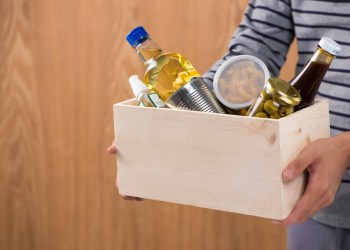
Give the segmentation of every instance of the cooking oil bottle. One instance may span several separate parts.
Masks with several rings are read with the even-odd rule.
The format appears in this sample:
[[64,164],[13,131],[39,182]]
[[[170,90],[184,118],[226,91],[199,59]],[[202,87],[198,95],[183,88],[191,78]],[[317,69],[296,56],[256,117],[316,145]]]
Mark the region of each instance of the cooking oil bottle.
[[131,31],[126,38],[129,43],[135,50],[146,67],[144,77],[144,81],[150,90],[156,92],[164,102],[177,90],[179,89],[194,77],[199,77],[200,75],[189,61],[183,55],[176,53],[169,53],[163,52],[161,48],[152,40],[146,30],[141,25]]

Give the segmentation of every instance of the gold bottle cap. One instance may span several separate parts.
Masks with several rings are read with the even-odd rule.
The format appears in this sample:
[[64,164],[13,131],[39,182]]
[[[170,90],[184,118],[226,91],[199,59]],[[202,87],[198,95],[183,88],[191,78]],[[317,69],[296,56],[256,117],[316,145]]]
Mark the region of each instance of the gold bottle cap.
[[287,82],[281,79],[277,78],[270,78],[267,80],[266,87],[268,91],[268,92],[275,96],[286,103],[294,106],[300,103],[301,99],[301,97],[298,91],[292,86]]

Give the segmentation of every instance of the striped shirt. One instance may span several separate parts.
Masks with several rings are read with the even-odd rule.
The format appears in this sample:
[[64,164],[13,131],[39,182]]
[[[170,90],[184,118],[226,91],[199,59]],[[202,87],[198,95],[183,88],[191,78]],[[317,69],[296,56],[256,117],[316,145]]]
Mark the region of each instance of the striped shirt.
[[[330,120],[331,136],[350,130],[350,4],[350,0],[345,1],[329,0],[276,0],[272,1],[262,0],[250,0],[241,23],[230,41],[228,50],[224,56],[218,61],[213,66],[203,77],[209,86],[212,87],[212,82],[216,71],[223,62],[232,56],[245,54],[259,57],[268,67],[272,76],[278,76],[280,69],[285,62],[288,49],[295,37],[298,45],[298,61],[296,71],[299,73],[314,52],[321,37],[325,36],[331,38],[341,45],[342,51],[332,63],[322,82],[317,94],[317,98],[330,100]],[[344,176],[333,205],[322,210],[314,216],[315,220],[326,224],[350,229],[350,169]]]

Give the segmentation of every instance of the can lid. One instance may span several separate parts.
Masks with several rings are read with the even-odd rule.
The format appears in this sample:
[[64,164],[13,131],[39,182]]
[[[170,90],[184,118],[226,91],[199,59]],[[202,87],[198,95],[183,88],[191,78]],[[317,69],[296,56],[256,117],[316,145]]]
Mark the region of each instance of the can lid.
[[320,47],[329,53],[335,56],[339,54],[341,50],[341,49],[340,45],[330,38],[326,37],[322,37],[318,44]]
[[281,79],[277,78],[269,78],[266,84],[266,88],[270,93],[286,103],[294,106],[300,103],[301,99],[300,93],[292,86],[287,82]]
[[148,90],[148,89],[145,83],[140,80],[137,75],[133,75],[129,78],[129,82],[133,92],[136,97],[138,96],[138,94],[144,90]]
[[143,41],[148,38],[149,38],[149,34],[147,32],[144,28],[145,27],[140,26],[135,28],[126,36],[126,39],[132,47],[135,47]]

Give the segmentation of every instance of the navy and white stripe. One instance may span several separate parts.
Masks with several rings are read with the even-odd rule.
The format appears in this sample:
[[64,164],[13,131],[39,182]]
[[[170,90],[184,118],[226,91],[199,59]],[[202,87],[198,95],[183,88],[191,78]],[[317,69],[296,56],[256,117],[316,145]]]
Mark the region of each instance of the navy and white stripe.
[[[241,23],[230,41],[228,52],[203,76],[210,87],[212,87],[212,80],[218,67],[227,59],[236,55],[245,54],[257,56],[266,63],[272,76],[279,76],[280,67],[284,64],[289,47],[295,36],[298,43],[298,62],[296,70],[297,74],[307,62],[314,52],[321,37],[326,36],[331,38],[340,44],[342,48],[341,54],[334,60],[321,85],[317,97],[329,100],[330,106],[330,120],[332,136],[345,131],[350,131],[350,1],[326,0],[277,0],[273,1],[259,0],[250,0]],[[349,211],[341,215],[336,221],[344,220],[347,228],[350,228],[350,171],[347,171],[342,184],[347,186],[347,201],[336,198],[333,206],[318,214],[317,219],[322,222],[337,226],[331,219],[339,215],[339,210]]]
[[[346,79],[350,79],[350,1],[291,0],[277,1],[251,0],[247,8],[242,21],[229,44],[229,49],[226,55],[214,65],[212,69],[204,76],[210,85],[216,71],[219,66],[228,58],[235,55],[244,54],[251,54],[260,57],[267,65],[272,75],[277,76],[281,67],[285,61],[289,46],[295,36],[297,38],[299,51],[298,50],[299,58],[296,70],[299,72],[309,59],[315,50],[318,42],[322,36],[327,36],[332,38],[342,46],[342,53],[335,59],[325,77],[319,91],[318,97],[330,100],[331,120],[331,134],[335,135],[340,132],[350,130],[350,119],[342,114],[350,114],[350,82]],[[343,112],[335,112],[340,108]]]

